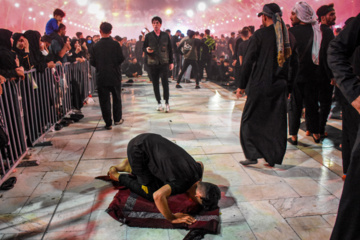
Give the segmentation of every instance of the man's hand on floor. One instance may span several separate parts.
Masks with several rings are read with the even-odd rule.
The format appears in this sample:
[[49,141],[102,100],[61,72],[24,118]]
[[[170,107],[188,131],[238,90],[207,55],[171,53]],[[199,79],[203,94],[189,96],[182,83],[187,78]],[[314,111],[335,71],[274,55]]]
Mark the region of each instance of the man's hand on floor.
[[171,221],[171,223],[176,224],[182,223],[186,223],[186,224],[190,225],[196,222],[196,219],[195,219],[191,216],[187,214],[180,213],[176,213],[174,214],[175,218],[175,219]]

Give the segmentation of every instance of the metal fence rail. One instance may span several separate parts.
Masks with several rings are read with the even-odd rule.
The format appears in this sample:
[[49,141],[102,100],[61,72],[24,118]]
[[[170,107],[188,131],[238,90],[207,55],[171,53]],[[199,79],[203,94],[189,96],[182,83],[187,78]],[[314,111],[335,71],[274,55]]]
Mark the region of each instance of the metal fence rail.
[[82,63],[67,63],[62,66],[58,65],[55,69],[45,69],[45,72],[37,72],[35,69],[25,72],[25,80],[7,81],[2,85],[3,89],[3,94],[0,98],[0,116],[3,122],[4,128],[9,137],[9,142],[8,146],[1,149],[0,160],[0,185],[22,159],[26,155],[28,147],[32,147],[42,139],[46,132],[51,129],[64,117],[73,110],[80,110],[83,104],[84,99],[95,90],[95,73],[93,67],[90,67],[89,62],[86,61]]

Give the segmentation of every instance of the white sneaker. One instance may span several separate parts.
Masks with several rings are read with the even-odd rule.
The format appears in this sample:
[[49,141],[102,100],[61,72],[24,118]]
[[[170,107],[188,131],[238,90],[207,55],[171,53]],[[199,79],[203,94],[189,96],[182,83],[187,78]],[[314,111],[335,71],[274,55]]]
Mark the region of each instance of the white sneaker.
[[160,105],[159,103],[156,109],[158,111],[162,111],[163,110],[161,102]]
[[170,107],[169,104],[165,104],[165,113],[168,113],[170,111]]

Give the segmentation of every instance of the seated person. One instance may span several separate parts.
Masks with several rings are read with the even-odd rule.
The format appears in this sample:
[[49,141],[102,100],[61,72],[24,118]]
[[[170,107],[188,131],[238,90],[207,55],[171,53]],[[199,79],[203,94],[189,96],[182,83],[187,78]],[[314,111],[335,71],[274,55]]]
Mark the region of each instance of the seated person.
[[141,65],[138,63],[136,58],[132,58],[131,62],[128,66],[125,72],[126,76],[130,78],[135,77],[135,78],[139,77],[143,74],[142,71]]
[[53,13],[53,18],[52,18],[47,22],[45,31],[46,35],[50,35],[54,32],[57,32],[59,29],[60,23],[62,23],[62,20],[65,16],[65,12],[64,12],[60,9],[55,9]]
[[221,63],[219,70],[220,68],[220,81],[228,85],[231,79],[232,82],[234,79],[233,75],[233,71],[231,67],[230,68],[230,63],[228,59],[225,59],[222,64]]
[[68,57],[69,61],[70,62],[72,63],[77,61],[78,62],[84,62],[86,60],[83,56],[82,48],[80,44],[78,39],[73,39],[70,44],[71,48],[70,52],[70,56]]
[[[170,210],[168,205],[167,198],[171,195],[186,193],[195,202],[201,204],[204,210],[210,211],[216,209],[218,202],[221,197],[220,189],[215,185],[210,183],[202,182],[204,166],[201,162],[197,162],[183,149],[174,143],[157,134],[145,133],[137,136],[130,141],[127,148],[128,160],[124,160],[120,165],[110,167],[108,174],[112,180],[117,181],[122,185],[126,186],[133,192],[150,201],[154,201],[156,206],[165,218],[172,223],[182,223],[191,224],[197,221],[188,214],[180,213],[173,214]],[[130,172],[133,176],[118,172]]]

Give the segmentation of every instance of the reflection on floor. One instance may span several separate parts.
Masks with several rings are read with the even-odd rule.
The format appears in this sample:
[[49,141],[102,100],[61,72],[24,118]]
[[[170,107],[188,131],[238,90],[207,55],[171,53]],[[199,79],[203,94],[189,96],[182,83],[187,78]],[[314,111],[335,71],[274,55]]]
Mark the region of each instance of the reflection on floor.
[[[83,107],[84,119],[58,132],[49,132],[46,137],[54,145],[32,149],[32,160],[39,160],[40,166],[19,168],[11,175],[19,178],[15,188],[9,191],[0,192],[0,239],[118,239],[139,240],[143,239],[170,240],[182,239],[188,232],[181,230],[146,229],[127,227],[112,219],[105,211],[116,192],[109,183],[94,179],[95,176],[106,174],[108,168],[126,157],[126,147],[129,140],[140,133],[149,132],[157,133],[172,140],[185,149],[197,160],[203,161],[205,168],[204,181],[209,181],[223,186],[227,191],[227,199],[221,203],[221,233],[217,235],[206,235],[205,239],[329,239],[334,224],[343,184],[341,177],[341,154],[329,139],[325,139],[322,145],[314,143],[310,137],[306,137],[304,132],[300,130],[298,147],[289,145],[283,164],[274,168],[266,167],[263,160],[251,167],[244,167],[238,162],[245,159],[239,143],[239,125],[245,99],[236,100],[234,94],[212,83],[202,83],[201,89],[194,89],[195,83],[182,84],[183,89],[176,89],[174,82],[170,83],[171,96],[170,103],[171,113],[157,112],[151,83],[143,80],[126,87],[123,93],[123,117],[125,121],[123,125],[113,127],[111,131],[104,130],[98,102]],[[331,126],[341,129],[341,121],[329,121]]]

